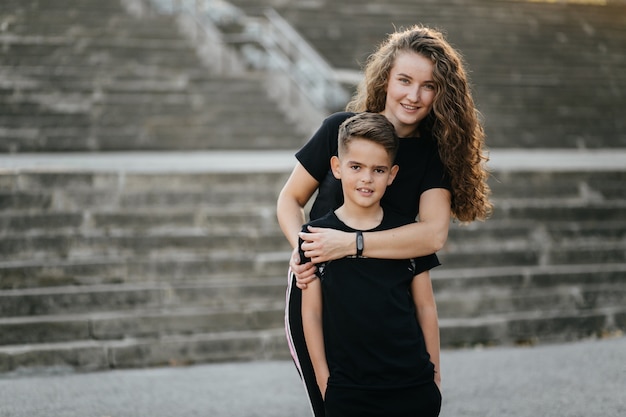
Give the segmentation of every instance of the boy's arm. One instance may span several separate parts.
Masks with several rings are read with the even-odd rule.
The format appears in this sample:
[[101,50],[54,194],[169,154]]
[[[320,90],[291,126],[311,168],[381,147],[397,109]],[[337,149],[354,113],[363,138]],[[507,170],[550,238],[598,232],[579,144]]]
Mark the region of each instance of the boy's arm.
[[329,370],[326,358],[322,322],[322,296],[321,281],[317,279],[309,283],[307,291],[302,291],[302,320],[306,344],[312,363],[318,385],[323,397],[325,397],[326,387],[329,375]]
[[429,271],[426,271],[419,274],[414,277],[411,285],[411,292],[416,308],[416,316],[425,338],[426,348],[435,367],[435,382],[441,390],[440,348],[440,339],[437,309]]

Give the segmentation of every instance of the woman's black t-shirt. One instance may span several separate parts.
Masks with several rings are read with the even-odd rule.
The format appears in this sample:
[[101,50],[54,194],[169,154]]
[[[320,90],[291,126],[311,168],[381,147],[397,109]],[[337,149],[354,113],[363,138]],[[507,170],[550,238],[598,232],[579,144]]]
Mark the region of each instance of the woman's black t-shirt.
[[[395,162],[400,168],[395,180],[387,189],[380,204],[402,216],[414,219],[418,216],[419,202],[421,194],[428,189],[439,188],[451,189],[450,182],[439,156],[435,140],[429,136],[424,135],[418,138],[401,138],[399,150]],[[343,203],[341,184],[333,175],[330,168],[330,158],[337,155],[338,145],[338,130],[341,123],[355,114],[348,112],[338,112],[326,118],[319,129],[307,143],[296,153],[296,157],[303,166],[319,183],[318,193],[309,215],[311,220],[316,219],[340,207]]]

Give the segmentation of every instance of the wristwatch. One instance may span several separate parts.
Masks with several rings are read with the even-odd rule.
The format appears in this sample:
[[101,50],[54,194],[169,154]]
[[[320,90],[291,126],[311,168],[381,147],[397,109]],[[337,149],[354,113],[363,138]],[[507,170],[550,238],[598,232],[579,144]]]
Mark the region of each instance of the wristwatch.
[[362,231],[357,231],[356,234],[356,257],[358,258],[362,257],[363,252],[364,248],[363,234]]

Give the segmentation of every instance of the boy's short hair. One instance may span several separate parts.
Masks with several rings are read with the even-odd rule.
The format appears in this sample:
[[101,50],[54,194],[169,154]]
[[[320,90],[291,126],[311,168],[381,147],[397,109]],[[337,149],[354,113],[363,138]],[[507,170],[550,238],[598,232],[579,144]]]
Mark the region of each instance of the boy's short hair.
[[371,141],[380,145],[386,150],[392,163],[394,162],[399,146],[399,139],[395,132],[394,125],[383,115],[378,113],[364,112],[355,115],[345,120],[339,127],[338,142],[338,150],[339,156],[346,151],[349,144],[353,139],[363,139]]

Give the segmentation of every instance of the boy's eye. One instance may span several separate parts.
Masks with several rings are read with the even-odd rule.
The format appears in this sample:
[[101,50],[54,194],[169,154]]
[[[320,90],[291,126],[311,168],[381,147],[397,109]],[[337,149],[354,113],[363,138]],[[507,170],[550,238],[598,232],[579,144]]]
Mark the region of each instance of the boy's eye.
[[375,169],[375,172],[380,174],[384,174],[385,173],[385,169]]
[[354,170],[358,170],[360,167],[357,165],[353,165],[349,167]]

